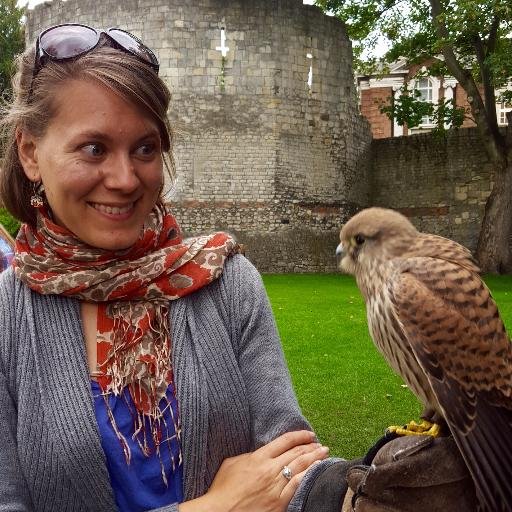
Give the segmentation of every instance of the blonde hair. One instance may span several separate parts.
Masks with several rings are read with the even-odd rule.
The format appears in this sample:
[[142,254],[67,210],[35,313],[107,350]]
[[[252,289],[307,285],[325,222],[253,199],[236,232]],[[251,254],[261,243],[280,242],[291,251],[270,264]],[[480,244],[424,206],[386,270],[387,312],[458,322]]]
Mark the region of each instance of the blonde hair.
[[159,128],[165,167],[172,181],[176,175],[172,149],[174,135],[167,116],[170,99],[170,92],[165,84],[151,67],[134,56],[122,51],[102,45],[75,59],[64,61],[48,61],[33,80],[33,71],[35,59],[35,45],[16,58],[16,73],[13,79],[13,100],[2,109],[0,123],[2,147],[1,152],[2,160],[0,166],[0,200],[8,211],[20,221],[36,226],[36,211],[30,204],[30,198],[33,193],[33,184],[26,176],[18,156],[16,134],[18,130],[26,131],[36,137],[42,137],[56,112],[56,98],[63,83],[69,80],[80,80],[93,81],[106,87],[127,101],[142,108],[154,119]]

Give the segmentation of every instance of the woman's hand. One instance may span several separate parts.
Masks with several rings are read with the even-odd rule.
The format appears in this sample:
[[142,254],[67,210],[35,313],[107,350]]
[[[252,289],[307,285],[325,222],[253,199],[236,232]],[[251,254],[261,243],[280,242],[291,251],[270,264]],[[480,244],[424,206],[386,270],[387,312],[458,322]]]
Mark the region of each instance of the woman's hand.
[[[328,456],[328,449],[316,443],[314,433],[307,431],[299,431],[284,434],[256,451],[224,460],[208,492],[200,498],[182,504],[179,508],[180,512],[192,512],[196,511],[215,512],[283,512],[293,496],[305,472],[311,464]],[[289,466],[292,476],[289,481],[282,473],[284,466]]]

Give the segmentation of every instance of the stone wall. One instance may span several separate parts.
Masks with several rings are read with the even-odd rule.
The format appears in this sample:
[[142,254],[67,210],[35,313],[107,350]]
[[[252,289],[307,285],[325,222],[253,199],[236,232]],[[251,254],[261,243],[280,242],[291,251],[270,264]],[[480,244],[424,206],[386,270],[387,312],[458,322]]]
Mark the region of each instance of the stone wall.
[[449,132],[444,137],[430,134],[421,134],[398,138],[374,140],[372,144],[372,159],[370,204],[397,209],[408,216],[418,229],[448,237],[457,241],[474,251],[476,247],[484,206],[492,186],[490,162],[480,141],[475,128],[468,128]]
[[[53,24],[76,21],[98,27],[118,26],[133,32],[154,49],[161,63],[161,75],[174,93],[170,115],[178,134],[175,150],[179,179],[168,196],[186,235],[222,229],[235,233],[246,246],[248,256],[261,271],[335,271],[334,251],[340,226],[354,211],[368,204],[368,161],[371,138],[368,124],[358,113],[353,79],[351,46],[341,22],[325,15],[317,7],[302,5],[302,0],[195,0],[105,0],[101,2],[78,0],[54,1],[37,6],[27,17],[27,36],[30,41],[39,30]],[[221,29],[225,35],[225,57],[218,49],[221,45]],[[307,84],[312,71],[312,83]]]

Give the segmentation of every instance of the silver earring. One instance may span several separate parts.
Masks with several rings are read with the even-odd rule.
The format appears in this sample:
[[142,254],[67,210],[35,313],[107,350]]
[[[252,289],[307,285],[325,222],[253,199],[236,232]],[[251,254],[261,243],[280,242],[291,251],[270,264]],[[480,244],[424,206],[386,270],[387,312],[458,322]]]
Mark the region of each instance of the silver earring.
[[32,183],[33,191],[30,200],[31,207],[38,208],[42,207],[44,203],[43,199],[41,195],[42,189],[42,183],[40,182],[37,183],[35,182]]

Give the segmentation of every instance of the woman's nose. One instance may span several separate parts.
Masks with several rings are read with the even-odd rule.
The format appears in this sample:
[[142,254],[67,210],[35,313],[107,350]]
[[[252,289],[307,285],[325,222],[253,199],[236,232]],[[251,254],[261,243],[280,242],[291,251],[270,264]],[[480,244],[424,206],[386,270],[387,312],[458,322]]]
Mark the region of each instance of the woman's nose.
[[106,162],[106,166],[104,169],[104,184],[106,188],[122,191],[124,193],[129,193],[134,191],[139,185],[140,181],[137,174],[136,166],[130,157],[130,155],[115,155]]

